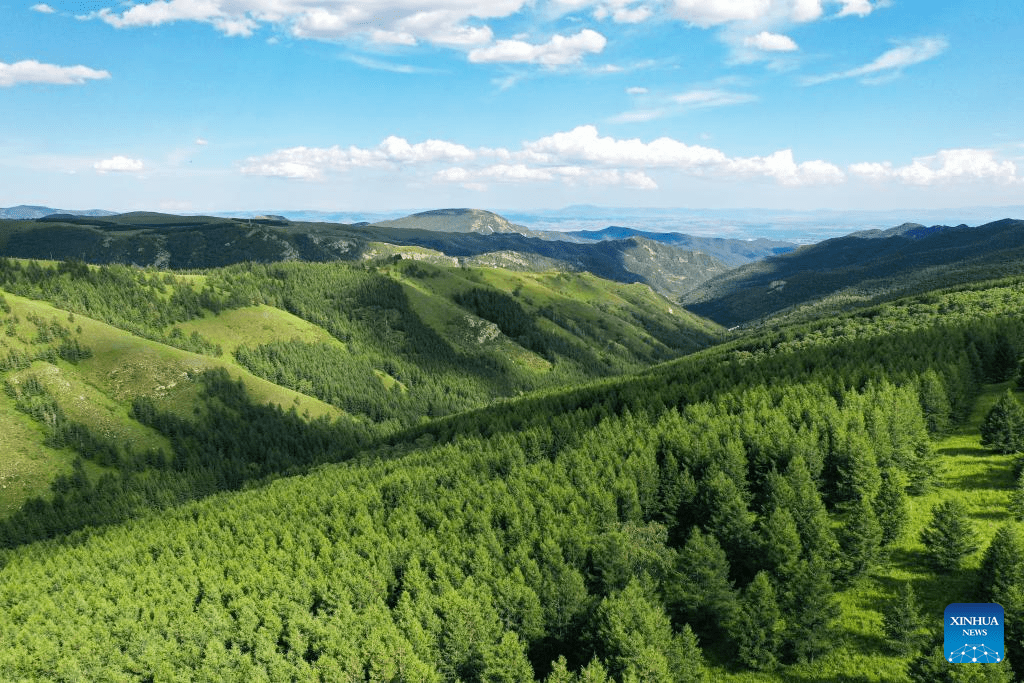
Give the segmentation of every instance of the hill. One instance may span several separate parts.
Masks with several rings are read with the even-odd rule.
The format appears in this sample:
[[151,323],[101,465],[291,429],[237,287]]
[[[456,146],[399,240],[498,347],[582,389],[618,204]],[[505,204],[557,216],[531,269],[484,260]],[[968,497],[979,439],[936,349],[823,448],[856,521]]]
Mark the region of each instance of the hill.
[[[46,263],[0,259],[0,325],[0,372],[6,383],[3,423],[11,437],[7,459],[0,466],[0,520],[34,497],[52,498],[51,484],[71,471],[77,450],[94,485],[106,473],[114,478],[107,495],[155,478],[162,483],[144,500],[159,506],[168,504],[163,489],[182,499],[241,484],[306,463],[346,459],[362,444],[427,420],[541,388],[551,388],[626,372],[707,346],[721,337],[721,328],[693,316],[643,285],[613,283],[587,274],[518,272],[432,265],[409,260],[363,263],[242,265],[195,274],[160,273],[117,266],[90,267],[80,262]],[[154,433],[154,425],[216,414],[222,403],[241,400],[221,380],[208,387],[200,378],[213,370],[227,372],[259,410],[295,411],[258,417],[270,428],[275,424],[286,433],[304,429],[299,422],[331,420],[318,428],[332,447],[297,460],[268,458],[257,466],[178,462],[171,473],[156,466],[182,447]],[[239,449],[247,438],[225,428],[217,451],[249,460]],[[89,524],[129,514],[141,504],[135,501],[85,519]],[[68,518],[56,528],[75,528],[76,520]]]
[[[936,630],[946,603],[1003,600],[1020,590],[1020,540],[1007,509],[1014,457],[985,451],[979,444],[979,422],[1018,366],[1024,332],[1024,281],[1019,278],[928,294],[854,313],[743,337],[628,377],[522,398],[427,423],[363,448],[357,459],[71,537],[0,552],[0,668],[14,678],[229,678],[243,672],[247,677],[293,680],[627,681],[912,680],[940,680],[951,670],[916,631],[887,637],[882,616],[912,586],[907,613]],[[934,506],[954,497],[964,501],[962,514],[984,556],[971,549],[953,572],[934,567],[921,536]],[[215,435],[154,414],[149,421],[179,449]],[[222,405],[216,425],[233,429],[235,411],[245,411],[245,397],[215,378],[207,380]],[[280,458],[323,445],[313,430],[301,438],[279,440]],[[1010,664],[1022,660],[1017,632],[1009,633],[1010,661],[985,670],[1010,681]],[[1012,602],[1006,624],[1019,623],[1019,606]]]
[[939,287],[1024,272],[1024,221],[1007,219],[972,228],[966,226],[925,228],[911,224],[885,231],[860,233],[803,247],[793,252],[746,265],[710,279],[684,296],[683,303],[691,310],[729,327],[753,323],[780,313],[808,318],[847,307],[865,305]]
[[12,219],[17,220],[36,219],[51,215],[57,214],[81,216],[104,216],[115,215],[115,212],[95,209],[91,210],[79,210],[57,209],[48,207],[40,206],[19,205],[14,207],[4,208],[0,208],[0,219]]
[[[726,266],[709,256],[635,238],[591,244],[577,244],[539,239],[515,232],[474,233],[467,228],[484,213],[468,211],[454,217],[465,232],[440,232],[436,230],[294,222],[278,216],[246,219],[186,216],[141,212],[102,217],[49,216],[35,221],[0,221],[0,255],[42,259],[76,259],[92,263],[110,263],[178,269],[218,267],[248,261],[267,263],[279,261],[359,261],[390,255],[470,265],[486,265],[521,270],[558,270],[589,273],[622,283],[644,282],[664,295],[676,298],[712,275],[723,272]],[[425,218],[428,224],[443,225],[451,216],[445,214]]]
[[675,232],[660,232],[644,231],[618,226],[610,226],[601,230],[582,230],[565,232],[567,236],[586,241],[620,240],[635,237],[639,237],[691,251],[699,251],[714,257],[730,267],[738,266],[770,256],[786,253],[797,248],[795,243],[762,238],[747,240],[721,238],[701,237]]
[[513,224],[501,216],[485,210],[462,208],[425,211],[401,218],[383,221],[372,224],[373,227],[387,227],[453,233],[469,232],[487,235],[497,233],[514,233],[532,235],[531,230],[522,226]]

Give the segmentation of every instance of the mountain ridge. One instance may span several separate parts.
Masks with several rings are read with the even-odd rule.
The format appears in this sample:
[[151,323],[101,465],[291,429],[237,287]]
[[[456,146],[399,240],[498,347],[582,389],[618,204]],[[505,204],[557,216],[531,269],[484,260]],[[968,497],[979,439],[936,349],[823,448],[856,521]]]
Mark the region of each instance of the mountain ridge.
[[684,296],[682,301],[689,309],[728,327],[754,323],[808,306],[861,306],[940,287],[952,286],[978,279],[1007,276],[1024,272],[1024,220],[1003,219],[975,227],[901,225],[886,231],[853,234],[805,246],[783,255],[770,257],[712,277]]

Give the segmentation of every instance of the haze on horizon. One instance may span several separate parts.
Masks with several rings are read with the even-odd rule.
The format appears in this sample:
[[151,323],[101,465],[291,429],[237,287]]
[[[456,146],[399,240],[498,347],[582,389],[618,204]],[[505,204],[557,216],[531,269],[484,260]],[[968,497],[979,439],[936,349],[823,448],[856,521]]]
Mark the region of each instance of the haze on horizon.
[[392,0],[143,0],[121,4],[93,1],[5,4],[0,10],[6,34],[0,53],[0,206],[35,204],[73,208],[186,212],[255,208],[392,211],[399,207],[515,207],[523,211],[580,204],[610,206],[878,210],[1020,205],[1024,180],[1019,81],[1024,20],[1017,0],[940,7],[920,0],[503,0],[485,4],[454,0],[420,3]]

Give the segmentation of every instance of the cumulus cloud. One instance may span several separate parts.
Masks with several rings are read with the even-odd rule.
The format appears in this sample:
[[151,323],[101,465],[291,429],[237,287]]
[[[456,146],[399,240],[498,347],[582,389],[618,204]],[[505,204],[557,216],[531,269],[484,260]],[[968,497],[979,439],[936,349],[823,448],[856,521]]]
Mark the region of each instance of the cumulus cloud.
[[789,37],[784,35],[763,31],[755,35],[746,37],[743,42],[744,46],[768,52],[786,52],[799,50],[797,44]]
[[938,56],[948,48],[948,43],[944,37],[928,37],[914,40],[887,51],[870,63],[848,70],[805,79],[805,85],[815,85],[835,80],[851,78],[861,78],[865,82],[873,82],[880,78],[897,75],[906,67],[918,64]]
[[864,17],[871,13],[874,8],[869,0],[840,0],[843,6],[838,15],[839,17],[853,15]]
[[732,23],[782,23],[787,22],[804,23],[817,20],[825,15],[825,5],[841,5],[840,11],[835,16],[865,16],[873,11],[880,3],[873,4],[869,0],[798,0],[672,0],[669,10],[674,16],[693,25],[705,28]]
[[442,0],[429,4],[404,0],[153,0],[134,4],[126,8],[105,8],[90,15],[119,28],[159,25],[183,21],[208,23],[227,35],[249,36],[263,25],[273,25],[297,37],[326,40],[340,40],[358,36],[380,44],[414,45],[421,41],[453,47],[479,46],[492,42],[493,36],[490,27],[478,23],[487,19],[506,17],[518,12],[527,0],[492,0],[482,3],[465,0]]
[[601,53],[607,42],[603,35],[590,29],[585,29],[572,36],[555,35],[546,43],[538,45],[519,40],[500,40],[488,47],[471,50],[468,55],[468,61],[478,63],[527,63],[540,64],[547,67],[552,67],[579,63],[587,53]]
[[359,168],[407,168],[432,177],[435,181],[460,184],[558,182],[570,185],[616,185],[638,189],[656,189],[657,183],[647,172],[656,169],[662,172],[724,179],[763,178],[787,185],[811,185],[841,182],[846,176],[837,166],[822,160],[796,162],[791,150],[781,150],[764,156],[730,157],[720,150],[664,137],[647,142],[636,139],[620,139],[600,135],[596,127],[588,125],[523,142],[518,149],[469,148],[453,142],[434,140],[414,144],[393,135],[374,148],[346,147],[317,148],[299,147],[279,150],[266,155],[247,159],[241,170],[245,174],[297,179],[317,179],[329,174]]
[[118,172],[137,172],[143,170],[144,165],[141,160],[129,158],[124,156],[119,155],[111,158],[98,161],[93,164],[93,168],[99,173]]
[[111,78],[110,73],[104,70],[98,70],[80,65],[72,66],[61,66],[43,63],[33,60],[24,60],[10,64],[0,62],[0,87],[7,87],[27,83],[36,83],[62,85],[80,85],[89,80],[99,80]]
[[477,153],[462,145],[438,140],[428,140],[421,143],[411,144],[403,138],[390,135],[375,148],[367,149],[352,146],[345,148],[335,146],[328,148],[295,147],[279,150],[267,155],[247,159],[241,171],[246,174],[299,179],[319,179],[326,171],[342,171],[352,168],[393,167],[400,164],[422,164],[440,161],[457,162],[475,159]]
[[37,12],[46,14],[50,14],[55,13],[55,10],[50,6],[44,3],[38,3],[40,4],[33,5],[30,9]]
[[1004,183],[1017,182],[1016,167],[1012,161],[996,159],[994,152],[990,150],[964,148],[960,149],[942,150],[933,155],[915,158],[911,164],[897,167],[889,162],[867,162],[850,165],[850,172],[858,176],[872,180],[881,181],[893,179],[908,184],[924,186],[959,180],[986,180]]
[[698,145],[689,145],[665,136],[646,143],[638,139],[617,139],[610,137],[601,137],[594,126],[581,126],[571,131],[557,133],[523,145],[523,155],[537,163],[546,164],[580,162],[607,167],[632,168],[666,168],[696,175],[726,177],[767,177],[789,185],[832,183],[841,181],[845,176],[839,168],[830,163],[818,160],[799,163],[794,162],[791,150],[781,150],[765,157],[731,158],[719,150]]
[[194,142],[194,144],[202,146],[204,146],[208,144],[208,140],[201,138],[197,138]]

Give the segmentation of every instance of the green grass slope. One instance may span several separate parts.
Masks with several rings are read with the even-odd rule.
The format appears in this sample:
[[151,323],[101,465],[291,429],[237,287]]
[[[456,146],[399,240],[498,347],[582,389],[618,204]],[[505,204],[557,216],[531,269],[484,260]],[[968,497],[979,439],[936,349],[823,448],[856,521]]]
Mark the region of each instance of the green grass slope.
[[[47,446],[47,431],[43,424],[16,408],[10,391],[31,377],[38,381],[68,420],[84,423],[101,436],[117,443],[129,443],[137,450],[159,449],[169,453],[171,447],[166,437],[134,420],[130,411],[133,398],[149,397],[164,409],[188,417],[197,403],[196,377],[208,369],[225,368],[244,383],[251,397],[259,403],[278,405],[286,409],[294,406],[309,418],[340,416],[340,411],[316,399],[256,377],[228,357],[214,358],[192,353],[148,340],[82,315],[74,315],[44,302],[29,300],[0,290],[9,311],[3,314],[5,334],[0,339],[0,358],[13,352],[21,354],[26,360],[25,368],[9,368],[3,374],[4,382],[12,388],[2,397],[3,409],[0,414],[5,443],[0,461],[0,517],[8,515],[31,497],[49,495],[51,484],[58,475],[69,473],[76,454],[69,448]],[[39,328],[55,323],[63,325],[90,356],[71,363],[55,355],[44,357],[55,344],[39,340]],[[262,310],[251,314],[250,326],[262,325]],[[87,471],[94,475],[104,471],[89,461]],[[234,311],[236,320],[245,318]]]

